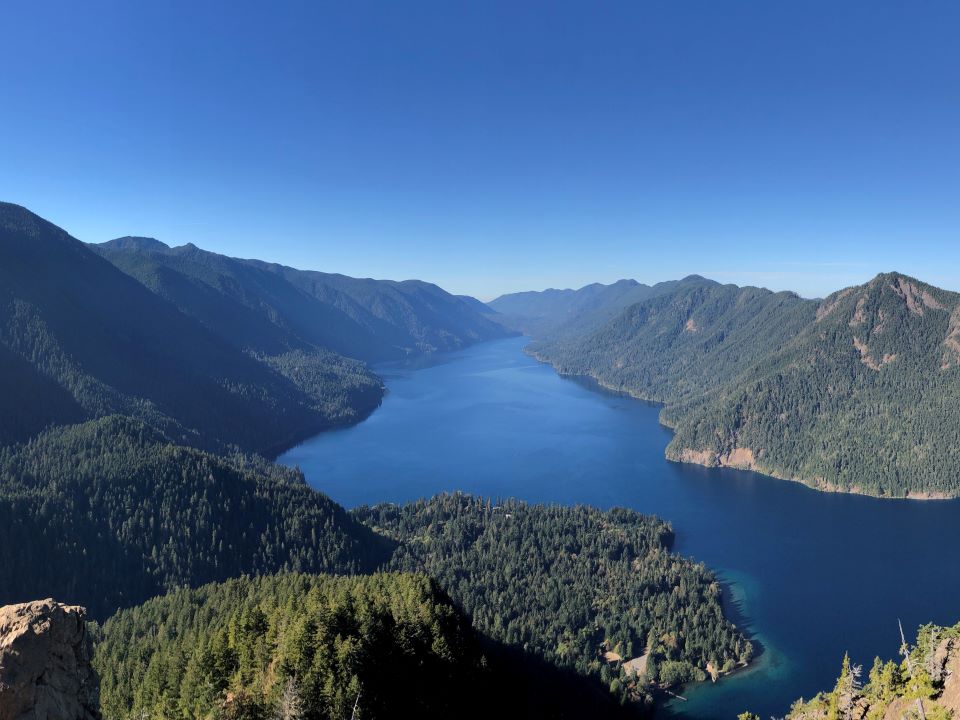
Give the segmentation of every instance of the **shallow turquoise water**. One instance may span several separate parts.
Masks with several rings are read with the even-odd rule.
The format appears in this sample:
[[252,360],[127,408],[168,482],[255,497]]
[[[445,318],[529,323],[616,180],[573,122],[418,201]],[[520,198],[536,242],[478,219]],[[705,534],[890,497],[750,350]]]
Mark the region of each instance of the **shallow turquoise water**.
[[844,651],[869,668],[874,656],[894,657],[898,647],[897,618],[909,628],[928,621],[952,623],[960,619],[960,566],[948,552],[960,544],[960,502],[895,501],[815,492],[802,486],[747,472],[709,469],[667,462],[663,457],[670,431],[659,425],[657,407],[562,378],[521,352],[525,340],[516,338],[477,345],[424,368],[379,368],[390,389],[381,408],[360,425],[320,435],[285,454],[279,461],[302,468],[311,484],[349,507],[386,501],[400,502],[452,490],[532,501],[630,507],[669,519],[677,532],[676,550],[709,564],[727,584],[731,613],[765,648],[753,668],[717,683],[686,689],[687,703],[675,703],[667,710],[692,717],[731,718],[748,708],[764,717],[784,714],[793,700],[833,686]]

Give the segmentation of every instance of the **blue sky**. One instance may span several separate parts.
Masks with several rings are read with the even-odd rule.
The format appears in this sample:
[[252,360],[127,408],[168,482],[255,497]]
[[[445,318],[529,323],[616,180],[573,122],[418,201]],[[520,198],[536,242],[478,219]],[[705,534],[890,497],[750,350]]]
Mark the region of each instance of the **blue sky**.
[[628,277],[651,283],[696,272],[720,280],[820,295],[895,268],[952,289],[960,285],[960,2],[676,1],[656,2],[282,2],[35,2],[6,3],[0,47],[0,198],[25,205],[89,242],[131,233],[314,269],[397,279],[416,277],[486,299],[513,290],[567,287]]

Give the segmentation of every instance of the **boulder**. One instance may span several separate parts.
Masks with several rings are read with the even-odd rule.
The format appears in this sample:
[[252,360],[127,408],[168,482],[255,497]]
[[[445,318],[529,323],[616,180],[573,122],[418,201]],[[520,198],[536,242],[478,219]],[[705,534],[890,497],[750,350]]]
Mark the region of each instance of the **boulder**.
[[99,720],[99,682],[91,665],[92,649],[84,618],[85,612],[82,607],[68,606],[49,599],[0,607],[0,720]]

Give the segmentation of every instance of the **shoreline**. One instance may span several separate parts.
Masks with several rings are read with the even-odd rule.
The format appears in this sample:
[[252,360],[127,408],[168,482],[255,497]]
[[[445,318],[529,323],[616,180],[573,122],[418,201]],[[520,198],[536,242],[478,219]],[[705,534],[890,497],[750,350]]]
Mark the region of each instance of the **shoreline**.
[[[678,453],[669,453],[669,444],[664,450],[665,459],[670,462],[694,465],[711,469],[730,469],[756,473],[776,480],[796,483],[816,492],[853,495],[887,501],[892,500],[928,502],[933,501],[950,501],[960,499],[960,495],[951,495],[934,491],[911,491],[903,496],[882,495],[863,491],[853,488],[845,489],[815,478],[807,479],[789,476],[770,469],[759,466],[752,459],[752,451],[745,448],[736,448],[730,453],[741,452],[748,452],[751,457],[750,463],[728,463],[711,451],[707,450],[698,451],[691,448],[681,448]],[[523,352],[537,361],[550,366],[560,377],[573,380],[582,379],[588,380],[602,390],[618,395],[665,408],[667,404],[660,400],[650,398],[622,387],[614,387],[592,374],[575,374],[562,372],[554,364],[537,353],[530,351],[525,347]],[[658,417],[659,424],[673,431],[675,427]]]

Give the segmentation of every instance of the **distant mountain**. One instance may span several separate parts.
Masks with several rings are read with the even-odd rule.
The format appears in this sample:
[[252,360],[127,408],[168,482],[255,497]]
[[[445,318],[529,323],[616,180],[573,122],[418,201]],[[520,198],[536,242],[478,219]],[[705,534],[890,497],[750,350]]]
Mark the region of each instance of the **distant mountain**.
[[504,336],[504,328],[483,316],[476,306],[420,280],[399,282],[352,278],[345,276],[297,269],[255,260],[243,260],[205,251],[190,244],[174,248],[143,238],[124,238],[93,246],[95,251],[240,349],[272,356],[295,350],[323,349],[352,358],[373,362],[402,359],[413,355],[458,349],[476,342]]
[[661,418],[677,431],[666,452],[671,459],[754,469],[779,477],[800,480],[815,487],[890,496],[956,496],[960,488],[960,296],[896,273],[887,273],[862,286],[848,288],[820,301],[802,299],[793,294],[718,284],[698,278],[688,278],[659,295],[630,306],[611,320],[543,334],[529,349],[564,373],[591,376],[606,386],[667,404]]
[[465,295],[458,295],[457,297],[475,311],[486,316],[496,315],[499,313],[489,305],[471,296]]
[[530,349],[533,354],[552,363],[563,374],[592,376],[603,384],[649,400],[674,403],[698,395],[731,379],[772,350],[787,342],[814,317],[816,304],[788,292],[776,293],[760,288],[722,285],[695,275],[668,286],[647,300],[632,305],[598,328],[572,337],[565,335],[532,343]]
[[536,337],[560,333],[571,334],[595,326],[608,319],[624,308],[670,289],[677,281],[648,286],[633,280],[621,280],[609,285],[595,283],[576,290],[568,289],[563,290],[551,289],[539,292],[523,292],[503,295],[488,304],[503,316],[502,322]]
[[142,418],[194,445],[230,444],[267,453],[333,424],[336,418],[317,409],[317,400],[276,369],[247,355],[152,292],[57,227],[21,207],[0,202],[0,389],[0,445],[24,440],[46,427],[115,413]]

